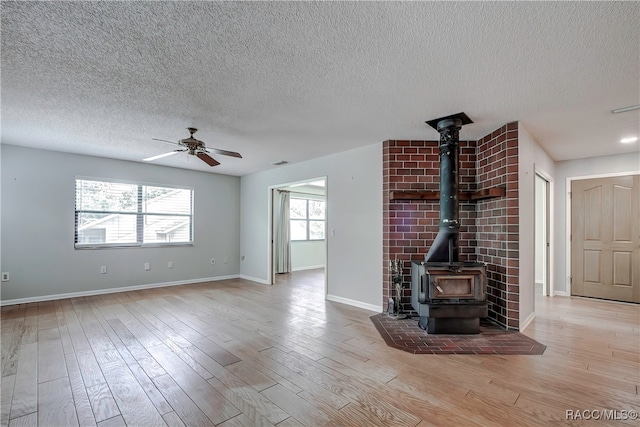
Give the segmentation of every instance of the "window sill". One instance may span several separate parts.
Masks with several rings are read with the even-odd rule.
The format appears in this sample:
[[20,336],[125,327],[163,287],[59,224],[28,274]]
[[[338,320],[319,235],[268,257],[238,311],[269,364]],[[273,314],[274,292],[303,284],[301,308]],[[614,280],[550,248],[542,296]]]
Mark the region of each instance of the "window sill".
[[139,244],[100,244],[96,245],[84,244],[75,244],[74,247],[77,250],[115,249],[148,248],[176,247],[193,247],[195,243],[191,242],[186,242],[184,243],[161,243]]

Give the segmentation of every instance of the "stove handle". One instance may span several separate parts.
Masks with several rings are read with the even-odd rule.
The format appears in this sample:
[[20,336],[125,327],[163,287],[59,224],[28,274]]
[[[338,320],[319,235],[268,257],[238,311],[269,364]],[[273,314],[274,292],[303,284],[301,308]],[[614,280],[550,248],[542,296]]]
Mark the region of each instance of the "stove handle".
[[421,275],[420,276],[420,285],[419,300],[418,298],[419,303],[423,304],[428,302],[428,298],[426,294],[427,292],[425,283],[428,276],[429,275],[423,274]]

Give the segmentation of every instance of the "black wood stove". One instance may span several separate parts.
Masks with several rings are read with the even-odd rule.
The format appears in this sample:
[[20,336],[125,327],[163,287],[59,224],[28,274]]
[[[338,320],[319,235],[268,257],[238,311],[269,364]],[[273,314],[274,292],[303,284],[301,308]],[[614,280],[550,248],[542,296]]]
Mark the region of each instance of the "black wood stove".
[[479,319],[487,316],[488,312],[486,300],[486,267],[484,263],[460,262],[458,257],[459,213],[458,178],[459,158],[459,131],[463,125],[473,123],[464,112],[426,122],[440,133],[439,153],[440,157],[440,218],[439,231],[423,262],[411,262],[411,303],[420,316],[419,326],[434,334],[470,334],[479,333]]

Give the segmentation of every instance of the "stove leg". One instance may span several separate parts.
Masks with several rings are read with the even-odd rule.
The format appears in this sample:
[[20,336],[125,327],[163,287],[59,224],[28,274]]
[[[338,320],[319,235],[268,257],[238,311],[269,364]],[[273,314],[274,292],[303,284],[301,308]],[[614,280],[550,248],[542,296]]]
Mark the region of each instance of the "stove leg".
[[428,317],[426,316],[420,316],[419,318],[418,325],[421,329],[425,330],[427,329],[428,321]]

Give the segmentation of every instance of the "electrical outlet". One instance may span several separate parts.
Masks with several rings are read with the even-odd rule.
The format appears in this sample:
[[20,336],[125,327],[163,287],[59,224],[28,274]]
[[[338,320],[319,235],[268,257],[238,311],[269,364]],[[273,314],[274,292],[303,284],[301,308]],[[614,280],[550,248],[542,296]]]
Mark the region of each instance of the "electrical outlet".
[[102,273],[100,274],[106,274],[107,272],[107,267],[105,266],[101,266],[100,272]]
[[173,268],[173,261],[169,261],[168,264],[168,268],[171,269]]
[[216,261],[215,262],[215,258],[211,258],[211,265],[215,265]]
[[227,264],[228,262],[228,257],[224,257],[224,261],[223,259],[224,264]]
[[150,269],[150,263],[146,262],[148,263],[144,263],[144,267],[145,271],[149,271]]
[[2,272],[1,275],[1,281],[4,282],[8,282],[9,280],[9,273],[7,272]]

